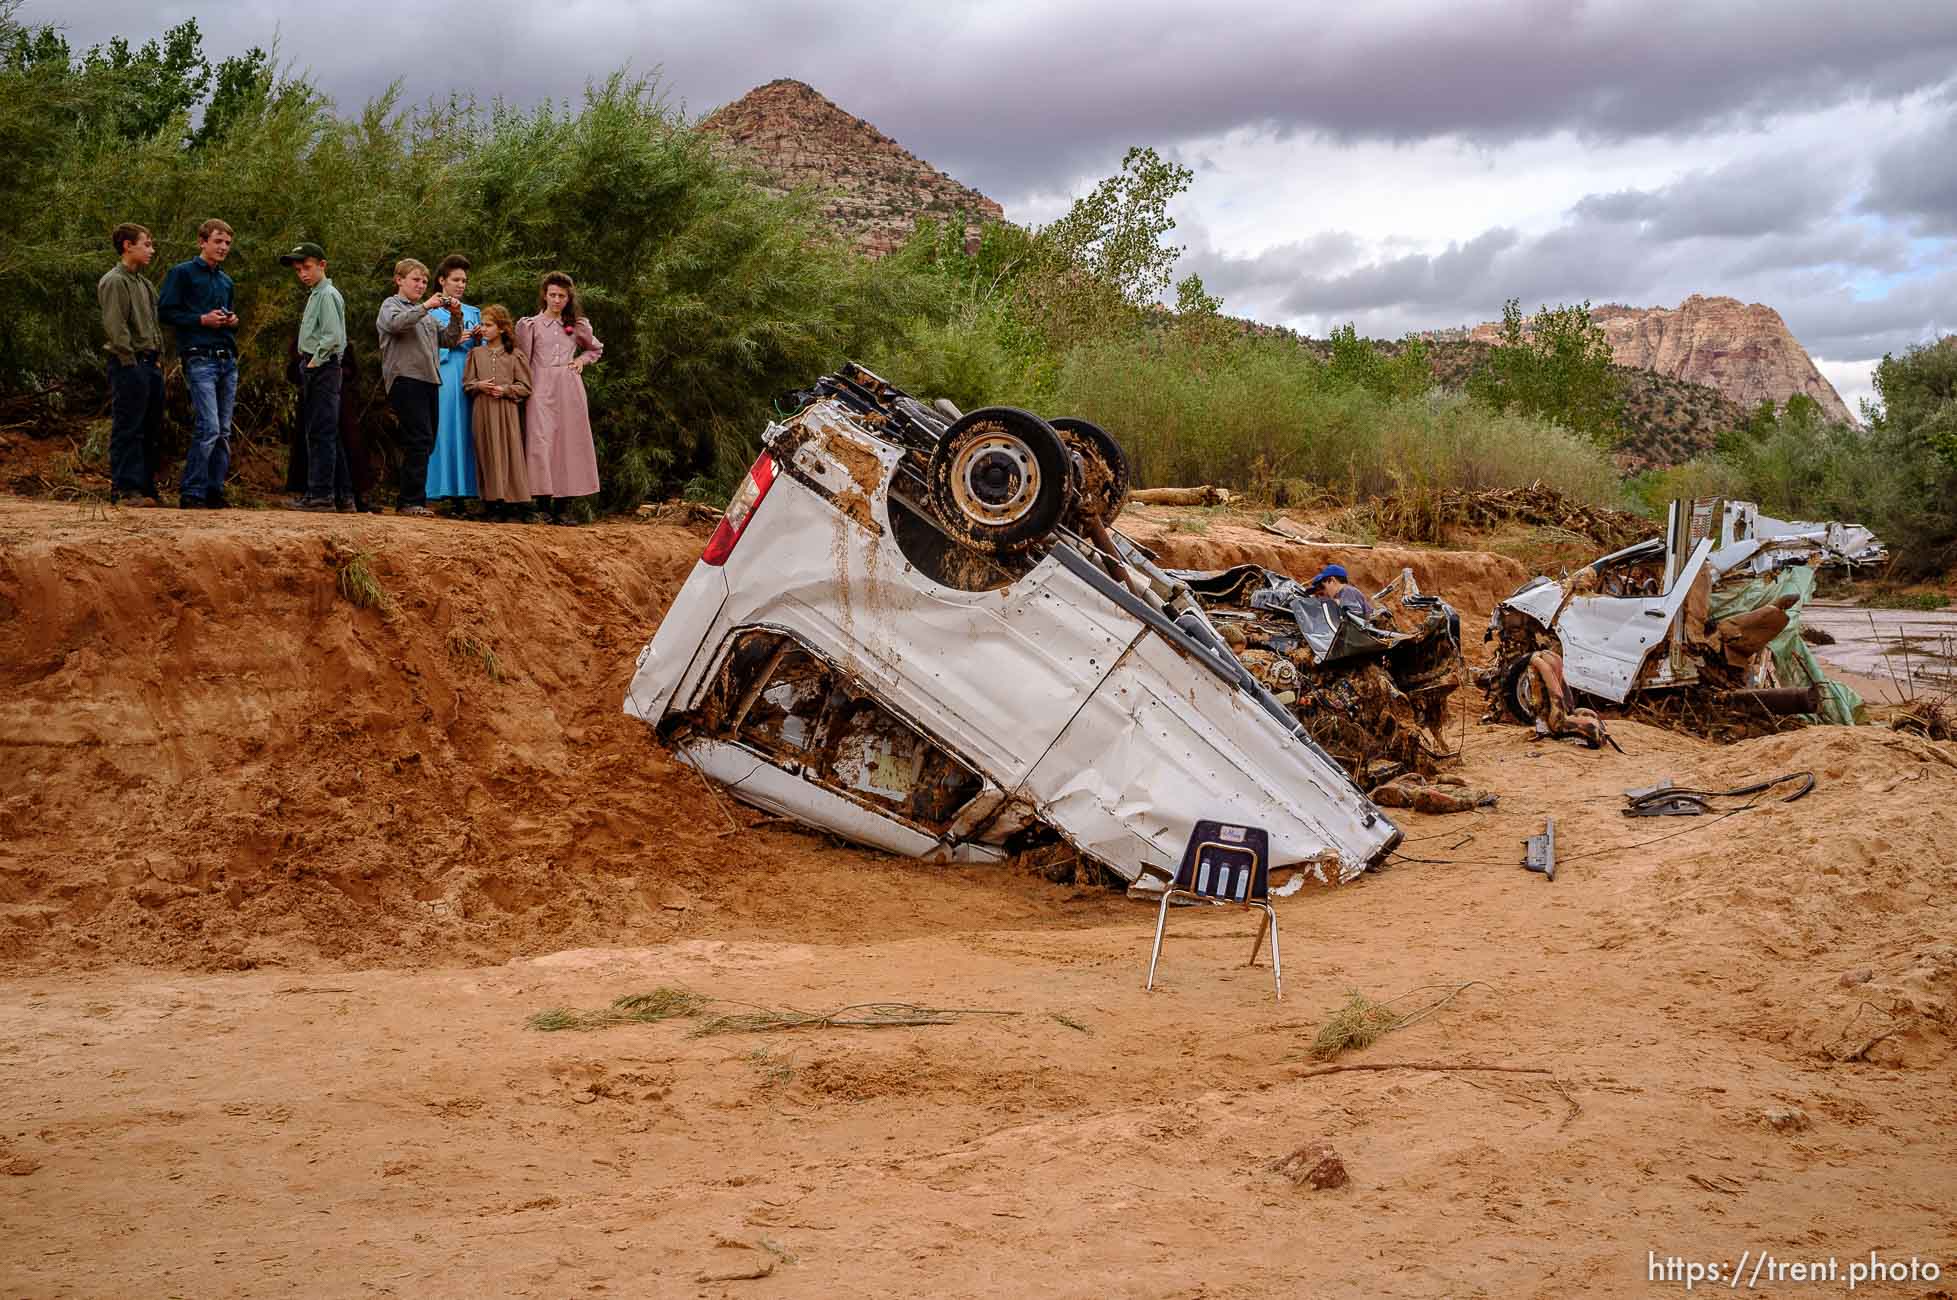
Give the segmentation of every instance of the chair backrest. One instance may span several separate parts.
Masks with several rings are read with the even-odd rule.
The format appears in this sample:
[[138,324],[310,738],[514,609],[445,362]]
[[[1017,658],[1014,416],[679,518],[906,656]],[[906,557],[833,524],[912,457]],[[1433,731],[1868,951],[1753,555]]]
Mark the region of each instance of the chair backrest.
[[1260,828],[1203,820],[1196,823],[1179,866],[1173,888],[1220,900],[1243,903],[1268,900],[1268,833]]

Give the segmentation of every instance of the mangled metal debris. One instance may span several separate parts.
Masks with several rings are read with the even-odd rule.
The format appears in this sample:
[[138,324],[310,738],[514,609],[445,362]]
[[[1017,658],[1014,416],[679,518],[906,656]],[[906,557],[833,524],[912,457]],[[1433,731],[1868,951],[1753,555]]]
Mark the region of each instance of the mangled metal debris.
[[[1538,576],[1496,606],[1485,639],[1499,641],[1495,665],[1478,678],[1497,712],[1598,743],[1596,706],[1627,706],[1656,721],[1729,737],[1776,729],[1784,718],[1810,715],[1841,724],[1857,722],[1862,703],[1852,690],[1827,678],[1800,635],[1800,613],[1814,593],[1816,569],[1809,532],[1763,517],[1748,503],[1680,501],[1672,503],[1665,535],[1610,553],[1561,582]],[[1842,563],[1860,563],[1881,549],[1861,531],[1830,524],[1821,529],[1847,547]]]
[[1853,569],[1887,563],[1888,551],[1867,527],[1839,522],[1786,521],[1761,514],[1756,503],[1712,498],[1691,502],[1692,534],[1715,538],[1714,567],[1722,573],[1745,569],[1755,573],[1768,573],[1792,565]]
[[1690,793],[1661,789],[1632,800],[1623,812],[1626,817],[1650,817],[1699,816],[1710,810],[1705,799]]
[[[1274,867],[1299,866],[1346,881],[1381,861],[1403,837],[1299,719],[1340,713],[1299,706],[1312,692],[1341,694],[1370,666],[1415,731],[1444,698],[1435,664],[1453,664],[1453,612],[1411,592],[1421,631],[1346,626],[1295,604],[1277,574],[1233,572],[1242,609],[1155,565],[1148,553],[1110,527],[1128,492],[1126,463],[1112,438],[1084,421],[1050,421],[1007,407],[963,413],[923,404],[853,364],[795,397],[796,413],[767,429],[761,454],[639,663],[624,708],[656,728],[683,760],[745,801],[866,844],[937,861],[989,861],[1058,841],[1131,883],[1168,879],[1197,820],[1221,818],[1266,829]],[[1256,660],[1250,642],[1275,628],[1292,644]],[[1299,677],[1289,702],[1272,693],[1279,658]]]
[[1541,835],[1528,837],[1524,841],[1524,855],[1522,864],[1526,870],[1544,875],[1547,881],[1554,881],[1556,867],[1554,818],[1545,819],[1545,830]]
[[1439,762],[1452,756],[1441,733],[1450,698],[1462,681],[1458,614],[1440,598],[1423,594],[1409,569],[1368,598],[1351,589],[1336,601],[1289,577],[1254,564],[1217,572],[1177,572],[1170,576],[1187,583],[1238,659],[1360,784],[1368,790],[1408,772],[1432,777]]
[[1638,818],[1706,815],[1715,810],[1714,800],[1745,798],[1747,803],[1726,810],[1728,814],[1755,806],[1760,795],[1783,785],[1794,785],[1794,790],[1778,799],[1783,803],[1795,803],[1812,791],[1817,783],[1813,772],[1804,770],[1782,774],[1762,781],[1723,790],[1678,787],[1667,777],[1651,786],[1624,791],[1627,806],[1622,815]]

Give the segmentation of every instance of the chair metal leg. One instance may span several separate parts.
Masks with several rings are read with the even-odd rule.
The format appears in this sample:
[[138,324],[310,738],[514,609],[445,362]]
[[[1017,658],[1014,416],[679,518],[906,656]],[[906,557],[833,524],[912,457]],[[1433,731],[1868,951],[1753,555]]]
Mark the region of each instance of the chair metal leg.
[[[1263,913],[1248,965],[1255,967],[1265,933],[1269,933],[1277,998],[1282,1000],[1282,979],[1277,916],[1272,905],[1267,903],[1254,904]],[[1174,898],[1178,896],[1200,899],[1200,895],[1171,888],[1164,892],[1158,911],[1158,919],[1145,988],[1151,991],[1164,939],[1168,909]]]
[[1158,922],[1145,989],[1152,991],[1153,980],[1160,954],[1165,930],[1167,912],[1172,898],[1177,892],[1172,888],[1165,890],[1158,911]]
[[1279,1002],[1282,998],[1282,979],[1277,918],[1274,910],[1267,902],[1265,909],[1268,915],[1276,997]]

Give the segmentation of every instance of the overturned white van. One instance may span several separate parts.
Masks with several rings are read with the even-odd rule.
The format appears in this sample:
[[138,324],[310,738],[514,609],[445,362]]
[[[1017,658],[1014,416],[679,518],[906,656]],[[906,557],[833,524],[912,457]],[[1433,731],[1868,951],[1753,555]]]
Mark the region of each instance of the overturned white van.
[[683,760],[745,801],[876,847],[938,861],[991,861],[1056,838],[1132,883],[1170,877],[1198,819],[1255,824],[1269,831],[1273,866],[1304,865],[1328,879],[1349,879],[1383,860],[1402,835],[1235,658],[1188,591],[1129,540],[1103,527],[1125,493],[1125,465],[1098,429],[996,408],[949,419],[858,367],[850,366],[798,396],[796,414],[766,429],[763,450],[638,665],[624,708],[653,726]]

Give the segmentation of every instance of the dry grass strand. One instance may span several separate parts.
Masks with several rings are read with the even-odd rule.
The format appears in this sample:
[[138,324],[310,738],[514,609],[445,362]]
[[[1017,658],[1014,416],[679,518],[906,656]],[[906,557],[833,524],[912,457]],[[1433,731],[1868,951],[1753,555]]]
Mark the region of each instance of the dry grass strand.
[[597,1030],[630,1023],[652,1023],[674,1018],[698,1015],[714,999],[680,988],[663,986],[646,993],[623,995],[606,1008],[584,1011],[565,1008],[554,1008],[532,1015],[525,1024],[528,1028],[542,1032]]
[[[1355,989],[1349,990],[1347,1000],[1318,1031],[1312,1042],[1311,1055],[1320,1060],[1331,1060],[1349,1050],[1364,1049],[1392,1031],[1414,1024],[1435,1014],[1465,990],[1478,984],[1487,987],[1483,981],[1467,981],[1453,986],[1435,985],[1421,986],[1384,1001],[1374,1001]],[[1419,993],[1440,988],[1449,989],[1444,995],[1409,1012],[1394,1012],[1392,1004]]]
[[393,617],[397,603],[381,584],[373,571],[372,564],[375,554],[372,550],[361,550],[337,559],[334,565],[336,587],[341,596],[357,607],[374,609],[385,618]]

